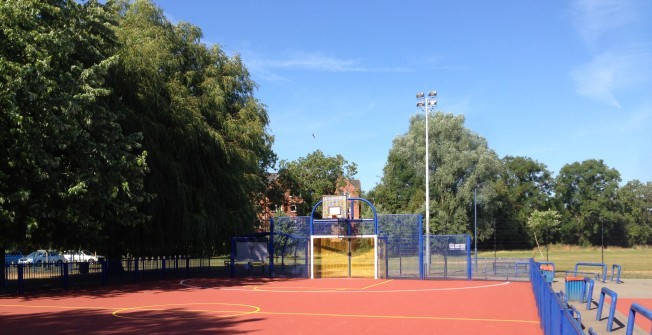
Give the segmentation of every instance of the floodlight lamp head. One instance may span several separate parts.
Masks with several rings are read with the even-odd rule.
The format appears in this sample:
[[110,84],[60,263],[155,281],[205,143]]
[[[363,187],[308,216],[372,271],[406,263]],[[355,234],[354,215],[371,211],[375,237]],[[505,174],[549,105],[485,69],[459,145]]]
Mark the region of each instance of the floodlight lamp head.
[[437,95],[437,91],[430,91],[428,94],[429,97],[436,97]]
[[431,100],[429,101],[428,102],[428,106],[435,106],[437,105],[437,101],[435,100]]
[[416,94],[416,98],[419,99],[425,98],[423,97],[425,96],[423,92],[420,92]]
[[424,107],[425,106],[424,102],[419,102],[415,105],[418,107]]

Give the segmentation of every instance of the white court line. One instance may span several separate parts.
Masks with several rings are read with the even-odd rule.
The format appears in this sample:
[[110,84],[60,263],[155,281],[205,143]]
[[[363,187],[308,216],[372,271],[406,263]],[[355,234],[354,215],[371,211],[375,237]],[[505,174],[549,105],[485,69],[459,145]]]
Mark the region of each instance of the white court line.
[[282,288],[276,289],[265,289],[258,286],[248,286],[248,288],[226,288],[214,287],[196,286],[185,283],[187,280],[181,280],[180,285],[191,288],[200,288],[204,289],[209,288],[214,288],[218,290],[227,291],[256,292],[285,293],[395,293],[418,292],[445,291],[449,291],[466,290],[487,288],[503,286],[512,283],[509,281],[492,284],[474,286],[439,288],[409,289],[385,290],[372,290],[350,289],[331,289],[309,290],[283,290]]

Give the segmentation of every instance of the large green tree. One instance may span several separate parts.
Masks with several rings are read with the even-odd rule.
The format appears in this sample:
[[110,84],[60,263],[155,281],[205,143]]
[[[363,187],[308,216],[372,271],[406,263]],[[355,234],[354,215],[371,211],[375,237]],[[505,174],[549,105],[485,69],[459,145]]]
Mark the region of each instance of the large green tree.
[[[167,20],[160,9],[148,1],[117,3],[119,28],[116,32],[121,45],[118,55],[119,65],[110,78],[116,95],[130,111],[122,123],[126,130],[142,132],[144,148],[149,152],[148,161],[150,171],[146,180],[146,189],[157,196],[142,209],[152,220],[140,230],[131,235],[135,253],[179,253],[208,254],[226,252],[231,237],[254,231],[260,198],[265,190],[266,170],[275,164],[276,157],[271,149],[273,138],[266,132],[269,121],[266,109],[253,95],[256,86],[239,56],[227,56],[217,45],[207,46],[201,42],[202,34],[200,28],[184,22],[173,24]],[[135,241],[147,241],[140,244]]]
[[[429,114],[429,157],[431,233],[456,234],[473,232],[474,189],[478,191],[479,212],[484,213],[479,218],[479,238],[484,239],[493,232],[493,216],[495,193],[494,183],[502,168],[501,161],[493,151],[489,149],[486,140],[465,127],[463,116],[438,112]],[[425,151],[425,115],[419,114],[411,118],[408,132],[395,138],[386,163],[381,181],[368,195],[385,211],[399,213],[425,213],[425,167],[424,163]]]
[[626,225],[627,237],[627,241],[629,245],[652,245],[652,182],[643,183],[637,180],[629,182],[620,188],[618,197],[622,206],[622,211]]
[[108,72],[115,68],[117,60],[114,56],[120,45],[114,33],[116,23],[110,8],[95,1],[80,3],[70,0],[19,0],[0,2],[0,157],[0,247],[41,247],[106,249],[113,245],[107,242],[119,236],[112,234],[116,226],[131,227],[143,222],[145,218],[136,208],[148,195],[143,191],[143,176],[147,168],[145,162],[146,152],[141,149],[139,142],[141,135],[136,131],[123,131],[119,123],[122,113],[121,105],[112,96],[112,91],[106,80]]
[[556,179],[555,196],[563,206],[566,217],[562,226],[562,233],[566,243],[589,245],[588,244],[598,245],[602,244],[602,238],[606,236],[605,244],[625,244],[625,228],[617,197],[620,179],[619,171],[608,167],[602,160],[590,159],[582,162],[577,162],[563,166]]
[[217,46],[207,46],[201,43],[202,34],[198,28],[187,23],[171,24],[151,1],[113,1],[105,3],[58,0],[38,1],[0,1],[0,145],[3,159],[0,163],[0,247],[48,247],[63,248],[84,247],[115,256],[125,253],[142,254],[184,253],[207,254],[224,252],[231,237],[254,230],[260,199],[265,192],[266,171],[275,164],[276,157],[271,149],[273,137],[266,132],[269,121],[265,108],[254,96],[255,84],[238,56],[229,57]]
[[554,179],[544,164],[527,157],[506,156],[502,159],[505,168],[496,184],[498,198],[500,205],[495,213],[496,217],[496,223],[497,247],[503,249],[526,248],[534,244],[528,238],[527,222],[532,212],[538,210],[542,211],[549,209],[554,183]]
[[333,195],[338,194],[338,190],[342,187],[346,185],[347,180],[352,179],[357,172],[357,165],[354,163],[349,163],[342,155],[330,156],[326,156],[320,149],[294,161],[281,160],[279,171],[279,182],[286,190],[290,190],[292,196],[297,196],[304,201],[297,204],[297,215],[309,215],[313,205],[320,201],[323,195]]

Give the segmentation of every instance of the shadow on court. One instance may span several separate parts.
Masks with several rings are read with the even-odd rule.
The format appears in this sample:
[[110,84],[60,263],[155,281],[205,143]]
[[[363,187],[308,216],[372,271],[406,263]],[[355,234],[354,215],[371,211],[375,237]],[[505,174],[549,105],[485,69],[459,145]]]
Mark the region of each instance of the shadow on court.
[[0,319],[0,328],[3,334],[41,335],[46,334],[183,334],[243,334],[248,332],[242,330],[241,323],[254,323],[265,319],[260,317],[243,319],[235,318],[223,318],[201,312],[178,308],[168,309],[164,311],[140,311],[125,318],[113,316],[109,310],[84,310],[46,311],[35,309],[26,314],[26,309],[18,308],[23,314],[4,314]]
[[[0,304],[7,299],[22,301],[47,298],[55,300],[62,299],[84,297],[88,297],[101,299],[111,297],[120,297],[143,291],[152,291],[152,294],[176,291],[194,291],[204,289],[210,289],[236,287],[251,285],[261,285],[278,281],[288,281],[284,278],[275,279],[263,278],[253,278],[204,278],[180,279],[170,279],[155,281],[145,281],[136,283],[108,285],[100,287],[60,289],[44,289],[29,291],[22,295],[12,294],[0,294]],[[182,281],[188,283],[187,285],[181,285]]]

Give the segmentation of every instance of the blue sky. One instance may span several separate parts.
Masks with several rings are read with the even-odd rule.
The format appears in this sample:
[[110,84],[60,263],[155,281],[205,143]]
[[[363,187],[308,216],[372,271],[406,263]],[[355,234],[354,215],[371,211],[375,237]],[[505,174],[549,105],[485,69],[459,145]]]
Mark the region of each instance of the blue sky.
[[280,159],[295,160],[319,149],[329,156],[340,154],[350,162],[356,162],[363,190],[368,191],[379,183],[393,138],[407,132],[410,117],[417,112],[415,94],[420,91],[438,90],[438,110],[465,116],[467,128],[485,138],[498,155],[526,156],[545,164],[555,177],[563,165],[590,159],[601,159],[610,167],[619,170],[624,183],[630,180],[652,181],[652,0],[623,1],[601,0],[540,1],[506,0],[484,1],[340,1],[261,1],[155,0],[171,22],[186,21],[202,28],[205,44],[218,44],[230,55],[239,54],[259,86],[255,95],[267,108],[271,120],[270,131],[275,137],[274,150]]

